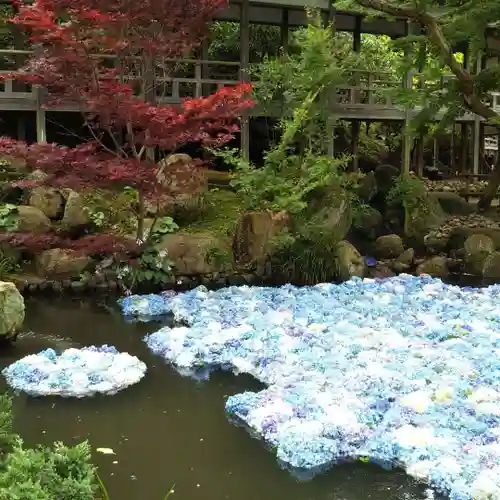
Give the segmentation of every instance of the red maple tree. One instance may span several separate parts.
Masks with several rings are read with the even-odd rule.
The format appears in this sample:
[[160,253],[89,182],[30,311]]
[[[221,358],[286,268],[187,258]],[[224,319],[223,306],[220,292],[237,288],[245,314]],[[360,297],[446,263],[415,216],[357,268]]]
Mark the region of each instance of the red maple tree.
[[[64,147],[56,144],[28,144],[5,137],[0,138],[0,155],[25,159],[28,169],[44,171],[47,175],[42,179],[21,183],[77,188],[116,188],[131,186],[139,191],[138,229],[137,238],[143,240],[144,197],[170,195],[157,181],[157,155],[171,153],[189,143],[216,146],[227,143],[238,129],[238,117],[252,105],[249,84],[224,87],[209,96],[184,100],[179,104],[164,104],[158,94],[178,64],[175,60],[193,54],[206,36],[213,17],[228,4],[226,0],[38,0],[31,4],[18,4],[18,11],[12,21],[27,33],[34,48],[33,54],[23,68],[6,77],[42,86],[47,92],[47,106],[72,105],[82,112],[93,140],[75,148]],[[94,252],[99,251],[99,237],[66,243],[62,238],[11,233],[2,235],[3,240],[27,248],[41,245],[83,249]],[[178,178],[174,184],[189,191],[197,181],[194,164],[172,170]],[[102,253],[117,248],[106,235],[102,236]]]

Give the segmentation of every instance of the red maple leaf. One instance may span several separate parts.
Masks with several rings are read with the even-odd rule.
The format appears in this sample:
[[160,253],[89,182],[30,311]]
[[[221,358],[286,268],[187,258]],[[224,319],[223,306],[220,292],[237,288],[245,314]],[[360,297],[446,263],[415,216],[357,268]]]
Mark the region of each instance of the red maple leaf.
[[[48,107],[68,102],[80,109],[85,117],[85,122],[93,137],[92,141],[73,148],[52,144],[27,144],[4,137],[0,139],[0,155],[25,159],[28,169],[44,171],[46,176],[37,180],[18,182],[22,186],[42,184],[80,189],[97,188],[121,189],[125,186],[133,186],[139,191],[140,199],[170,195],[157,181],[157,167],[149,152],[170,153],[189,143],[217,146],[227,143],[239,129],[239,117],[252,105],[250,84],[245,83],[222,88],[209,96],[184,100],[178,105],[158,103],[156,85],[163,84],[157,76],[168,77],[176,64],[171,59],[187,57],[197,49],[207,34],[212,20],[227,4],[227,0],[38,0],[31,4],[19,4],[18,12],[12,21],[26,32],[36,49],[24,67],[8,76],[18,80],[41,85],[48,90]],[[194,163],[166,170],[170,176],[181,176],[169,185],[195,191],[197,182],[203,182],[203,176],[195,175],[198,164]],[[14,244],[26,245],[26,236],[5,236]],[[91,245],[94,253],[97,240],[85,239],[79,245]],[[112,249],[108,241],[102,240],[103,248]],[[33,237],[33,247],[41,239]],[[57,244],[66,245],[60,238]],[[140,210],[139,217],[144,217],[144,212]]]

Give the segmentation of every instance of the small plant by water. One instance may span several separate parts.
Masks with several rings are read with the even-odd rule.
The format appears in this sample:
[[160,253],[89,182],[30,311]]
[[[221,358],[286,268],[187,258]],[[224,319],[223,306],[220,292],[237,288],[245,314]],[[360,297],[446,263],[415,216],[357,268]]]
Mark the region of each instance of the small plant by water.
[[17,206],[12,204],[6,203],[8,204],[0,204],[0,230],[7,231],[15,231],[18,227]]
[[166,283],[172,276],[173,263],[168,257],[168,251],[159,247],[162,237],[167,234],[175,232],[178,228],[178,226],[171,217],[162,217],[153,223],[147,235],[148,243],[141,255],[134,259],[129,260],[127,263],[118,265],[116,272],[118,278],[128,290],[132,290],[137,286],[141,284],[155,284],[160,285]]

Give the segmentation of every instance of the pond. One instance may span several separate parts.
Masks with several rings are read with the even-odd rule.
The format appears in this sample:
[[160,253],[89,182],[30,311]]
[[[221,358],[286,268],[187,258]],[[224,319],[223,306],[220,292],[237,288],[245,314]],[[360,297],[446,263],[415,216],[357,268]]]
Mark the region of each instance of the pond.
[[107,304],[89,300],[53,299],[28,299],[24,331],[13,348],[0,353],[0,368],[26,355],[50,347],[61,350],[70,347],[107,344],[136,355],[148,365],[148,374],[139,384],[113,396],[84,399],[38,398],[17,395],[14,401],[15,426],[28,446],[60,440],[72,445],[88,439],[94,449],[101,447],[112,448],[117,455],[94,454],[94,460],[113,500],[161,500],[169,489],[175,484],[175,498],[179,500],[328,500],[413,500],[427,498],[425,489],[402,472],[387,472],[372,466],[350,465],[339,467],[308,482],[298,482],[287,472],[280,469],[273,455],[243,429],[234,426],[226,418],[224,411],[225,396],[258,387],[258,383],[251,378],[216,372],[208,382],[198,382],[180,376],[158,358],[149,353],[142,339],[143,335],[156,329],[156,324],[127,324],[115,308],[112,301]]

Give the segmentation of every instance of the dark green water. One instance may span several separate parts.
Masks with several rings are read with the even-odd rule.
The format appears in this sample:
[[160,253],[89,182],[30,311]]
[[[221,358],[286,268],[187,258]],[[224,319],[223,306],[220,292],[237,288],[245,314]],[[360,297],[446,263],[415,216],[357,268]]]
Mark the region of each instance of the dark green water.
[[14,348],[0,353],[0,368],[21,357],[48,347],[60,349],[107,343],[136,355],[148,365],[148,373],[141,383],[114,396],[83,399],[35,398],[19,395],[15,398],[15,428],[29,445],[61,440],[67,443],[77,443],[87,438],[94,449],[100,447],[112,448],[117,455],[94,454],[94,459],[107,486],[112,500],[162,500],[166,492],[175,484],[174,500],[363,500],[413,500],[426,498],[424,490],[401,472],[386,472],[374,467],[357,465],[343,466],[307,482],[298,482],[287,472],[280,469],[273,455],[243,429],[231,425],[226,419],[224,411],[224,396],[258,387],[254,380],[225,373],[215,373],[208,382],[198,382],[179,376],[159,359],[149,353],[141,340],[143,335],[156,329],[156,324],[131,325],[124,322],[119,315],[89,301],[47,300],[28,300],[25,327]]

